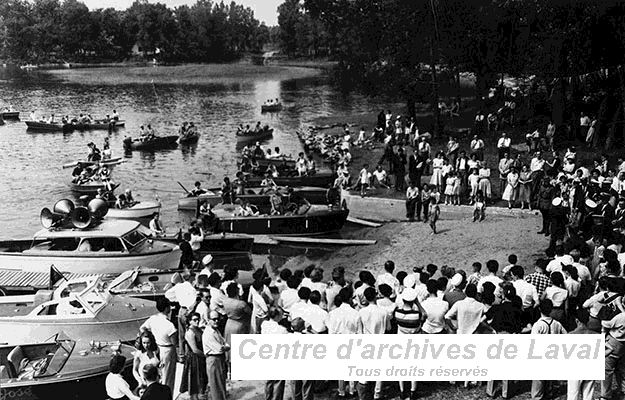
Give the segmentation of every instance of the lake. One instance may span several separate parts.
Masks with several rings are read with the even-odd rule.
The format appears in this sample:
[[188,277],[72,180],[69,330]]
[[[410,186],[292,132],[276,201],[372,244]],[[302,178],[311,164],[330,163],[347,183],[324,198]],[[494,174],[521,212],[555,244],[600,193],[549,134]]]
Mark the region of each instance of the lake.
[[[113,178],[123,190],[129,187],[137,200],[159,197],[163,203],[162,219],[170,232],[184,226],[185,216],[177,212],[177,199],[185,194],[177,181],[190,190],[197,179],[204,187],[219,186],[224,176],[234,176],[239,152],[234,134],[239,123],[254,125],[257,120],[274,128],[273,139],[263,144],[264,148],[279,146],[284,153],[296,156],[302,147],[295,133],[298,128],[317,117],[340,113],[371,113],[373,121],[380,108],[387,108],[381,100],[373,100],[354,93],[343,93],[332,85],[331,79],[318,70],[269,66],[261,73],[251,73],[249,67],[241,68],[235,65],[197,68],[189,79],[185,81],[184,68],[168,67],[85,69],[55,71],[10,71],[0,68],[0,107],[11,104],[25,120],[32,110],[39,115],[77,115],[84,112],[98,118],[117,110],[126,122],[126,127],[110,134],[104,131],[61,133],[28,133],[23,122],[7,121],[0,129],[0,238],[27,238],[40,228],[39,213],[43,207],[50,207],[61,198],[74,198],[69,188],[71,169],[62,169],[62,164],[86,158],[88,142],[93,141],[101,149],[105,137],[109,135],[113,157],[123,156],[127,162],[113,168]],[[135,152],[124,156],[122,141],[127,136],[138,136],[139,126],[151,124],[159,135],[175,134],[183,121],[193,121],[202,135],[197,144],[153,152]],[[280,98],[285,108],[280,113],[261,115],[260,106],[268,98]]]

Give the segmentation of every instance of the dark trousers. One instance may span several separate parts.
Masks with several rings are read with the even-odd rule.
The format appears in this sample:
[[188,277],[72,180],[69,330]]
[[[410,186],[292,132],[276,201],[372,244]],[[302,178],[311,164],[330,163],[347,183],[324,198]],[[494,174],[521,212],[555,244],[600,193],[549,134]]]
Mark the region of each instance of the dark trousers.
[[425,202],[421,202],[417,203],[417,216],[418,218],[421,213],[421,209],[423,213],[423,219],[424,221],[428,220],[429,216],[430,201],[425,201]]
[[550,214],[548,209],[540,209],[540,210],[542,217],[542,227],[541,231],[548,234],[550,231]]
[[407,199],[406,202],[406,218],[410,221],[414,221],[415,217],[415,211],[417,203],[417,199],[415,198],[413,199]]
[[292,400],[314,400],[314,381],[310,380],[305,381],[291,381],[290,384],[292,391]]
[[183,358],[185,355],[185,345],[184,347],[185,339],[185,335],[188,326],[187,321],[187,317],[188,309],[185,307],[180,307],[177,318],[178,322],[178,354],[179,358]]
[[405,188],[405,173],[397,173],[396,171],[395,176],[396,178],[395,187],[397,191],[403,191]]
[[364,383],[358,382],[357,385],[358,400],[373,400],[374,394],[375,382],[369,381]]
[[277,380],[269,380],[265,382],[265,400],[283,400],[284,396],[284,392],[285,386],[286,381],[282,380],[281,381]]

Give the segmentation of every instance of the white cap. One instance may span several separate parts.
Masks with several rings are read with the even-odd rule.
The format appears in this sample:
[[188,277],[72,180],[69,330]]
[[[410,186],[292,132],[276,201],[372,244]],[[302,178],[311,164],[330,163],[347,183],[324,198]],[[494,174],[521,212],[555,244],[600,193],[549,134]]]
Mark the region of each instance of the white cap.
[[457,273],[456,273],[451,279],[450,283],[455,287],[459,287],[461,284],[463,280],[463,276],[461,274]]
[[401,297],[403,301],[412,302],[413,300],[414,302],[417,297],[417,293],[415,289],[409,288],[407,288],[402,292]]
[[562,198],[558,197],[557,197],[552,200],[552,205],[556,207],[560,206],[562,203]]
[[202,264],[207,265],[213,260],[213,256],[209,254],[202,259]]

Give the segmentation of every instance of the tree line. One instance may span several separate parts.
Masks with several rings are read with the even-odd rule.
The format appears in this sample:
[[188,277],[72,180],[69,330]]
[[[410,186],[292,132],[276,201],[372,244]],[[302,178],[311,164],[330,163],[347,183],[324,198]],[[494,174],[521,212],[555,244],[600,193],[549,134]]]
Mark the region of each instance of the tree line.
[[245,52],[259,51],[270,39],[270,28],[256,20],[251,9],[235,3],[213,2],[209,0],[199,0],[191,6],[182,6],[172,9],[163,4],[137,0],[127,9],[122,11],[111,8],[91,10],[83,3],[77,0],[2,0],[0,4],[0,59],[10,62],[63,62],[123,60],[135,55],[153,57],[163,61],[196,62],[228,61],[238,58]]
[[459,83],[461,72],[470,72],[476,77],[475,94],[477,99],[486,98],[489,88],[497,86],[504,75],[523,77],[535,76],[534,85],[546,88],[551,116],[557,124],[562,124],[588,105],[589,91],[597,95],[590,95],[595,111],[603,116],[602,120],[614,124],[625,119],[625,81],[621,67],[625,62],[625,2],[618,0],[597,1],[593,0],[412,0],[286,0],[280,8],[280,43],[285,53],[305,55],[318,48],[337,60],[342,71],[365,82],[367,87],[394,93],[405,100],[410,110],[416,102],[431,101],[434,107],[441,79]]

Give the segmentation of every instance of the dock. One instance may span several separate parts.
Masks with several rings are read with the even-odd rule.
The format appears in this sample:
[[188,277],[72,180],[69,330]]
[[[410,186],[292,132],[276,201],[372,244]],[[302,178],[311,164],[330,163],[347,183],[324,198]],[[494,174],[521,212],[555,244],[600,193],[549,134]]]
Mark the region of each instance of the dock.
[[359,246],[364,245],[373,245],[377,243],[377,240],[363,239],[346,239],[324,238],[309,237],[289,236],[280,236],[254,235],[254,244],[267,245],[292,244],[325,245],[348,246],[357,245]]
[[[47,272],[31,272],[18,270],[4,269],[0,269],[0,296],[7,295],[13,292],[31,292],[33,293],[41,289],[46,289],[50,287],[51,274]],[[63,273],[66,279],[89,277],[98,276],[95,274]]]

